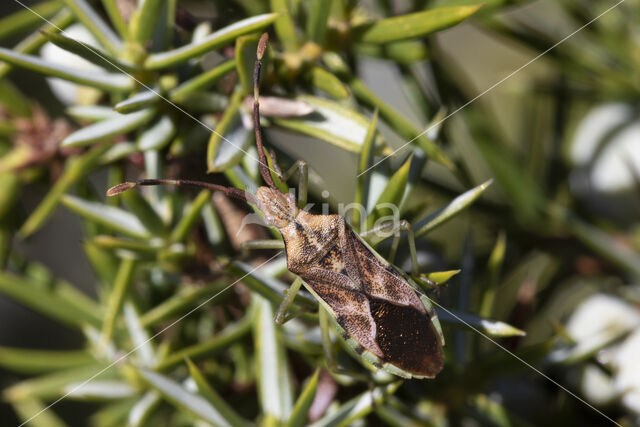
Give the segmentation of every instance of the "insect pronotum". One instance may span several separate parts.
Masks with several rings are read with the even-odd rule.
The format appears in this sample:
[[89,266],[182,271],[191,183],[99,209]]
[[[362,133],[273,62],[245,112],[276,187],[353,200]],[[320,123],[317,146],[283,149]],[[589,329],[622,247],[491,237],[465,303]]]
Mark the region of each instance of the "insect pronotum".
[[288,270],[300,277],[308,290],[318,299],[334,318],[343,337],[362,358],[374,366],[403,377],[434,378],[442,368],[444,339],[435,311],[425,296],[419,296],[407,276],[396,269],[380,256],[349,228],[344,217],[337,215],[314,215],[298,208],[293,194],[283,194],[276,186],[270,173],[262,142],[259,105],[259,81],[262,59],[268,40],[267,34],[263,34],[258,45],[254,74],[254,96],[253,119],[261,174],[267,185],[258,188],[255,195],[240,189],[196,181],[155,179],[126,182],[109,189],[107,195],[112,196],[140,185],[157,185],[161,184],[192,185],[208,188],[255,205],[264,215],[265,223],[280,230],[285,246]]

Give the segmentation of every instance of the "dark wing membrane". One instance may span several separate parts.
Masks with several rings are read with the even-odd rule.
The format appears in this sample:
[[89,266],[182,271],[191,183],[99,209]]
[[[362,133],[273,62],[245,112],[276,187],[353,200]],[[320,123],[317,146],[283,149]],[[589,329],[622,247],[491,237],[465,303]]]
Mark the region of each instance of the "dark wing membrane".
[[370,299],[369,304],[376,326],[376,342],[384,354],[383,360],[407,372],[417,376],[432,378],[438,374],[443,366],[444,357],[441,345],[434,327],[429,318],[412,307],[395,305],[381,299]]

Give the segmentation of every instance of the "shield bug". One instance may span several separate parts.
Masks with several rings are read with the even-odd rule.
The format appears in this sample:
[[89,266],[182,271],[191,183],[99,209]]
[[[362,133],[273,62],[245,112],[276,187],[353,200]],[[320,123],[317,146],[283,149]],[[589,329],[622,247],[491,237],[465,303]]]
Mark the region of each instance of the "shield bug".
[[339,215],[314,215],[298,208],[293,194],[283,194],[275,184],[270,172],[262,141],[259,104],[259,75],[268,38],[265,33],[259,42],[254,74],[254,92],[253,119],[261,174],[267,186],[259,187],[255,195],[240,189],[187,180],[145,180],[124,183],[110,189],[107,194],[111,196],[139,185],[171,184],[176,185],[194,185],[213,189],[255,205],[264,215],[265,222],[279,230],[284,242],[288,270],[300,277],[306,287],[332,315],[344,339],[366,361],[374,366],[403,377],[434,378],[442,368],[444,339],[438,318],[427,297],[418,293],[415,284],[409,276],[398,270],[379,255],[347,225],[345,218]]

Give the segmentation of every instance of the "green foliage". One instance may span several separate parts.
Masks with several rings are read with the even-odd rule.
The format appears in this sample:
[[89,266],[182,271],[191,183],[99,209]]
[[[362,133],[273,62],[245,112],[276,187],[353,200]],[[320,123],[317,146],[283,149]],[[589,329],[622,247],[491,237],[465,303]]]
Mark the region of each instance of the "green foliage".
[[[640,229],[636,216],[582,208],[590,204],[573,190],[572,164],[562,153],[585,110],[603,100],[635,107],[639,97],[637,27],[623,19],[640,12],[631,1],[583,31],[585,48],[566,42],[545,57],[549,76],[529,78],[516,89],[521,109],[492,110],[497,101],[465,103],[475,97],[475,70],[458,70],[440,32],[469,19],[488,36],[520,52],[541,53],[559,37],[525,24],[503,12],[519,1],[411,1],[398,13],[392,1],[310,0],[213,1],[201,3],[216,12],[215,24],[192,18],[178,1],[50,0],[34,5],[35,14],[24,9],[0,20],[0,199],[0,294],[49,319],[84,335],[82,348],[59,350],[0,347],[0,368],[28,377],[14,377],[1,394],[21,421],[48,427],[75,423],[56,407],[59,398],[89,403],[94,415],[81,423],[98,426],[133,425],[349,425],[366,422],[400,425],[527,425],[521,413],[531,416],[535,425],[556,422],[586,424],[600,415],[554,389],[513,354],[563,383],[572,376],[551,369],[585,363],[612,368],[593,355],[627,335],[627,330],[585,350],[560,325],[578,303],[576,295],[605,291],[638,303],[638,286],[624,285],[640,278]],[[307,201],[304,178],[293,173],[300,158],[310,163],[309,203],[327,203],[335,213],[340,204],[361,204],[365,209],[344,213],[358,233],[370,230],[395,207],[411,226],[393,238],[367,239],[377,251],[408,271],[412,241],[397,248],[406,236],[417,238],[419,270],[410,275],[444,323],[446,366],[435,380],[403,380],[372,368],[345,345],[323,307],[301,287],[279,251],[282,241],[265,241],[268,232],[241,223],[252,208],[234,205],[204,190],[196,194],[187,189],[143,188],[105,201],[102,176],[114,185],[128,178],[198,178],[253,191],[261,182],[251,126],[255,51],[261,31],[271,33],[261,81],[262,122],[271,169],[282,188],[303,185],[299,203]],[[96,276],[96,297],[90,297],[23,254],[21,243],[44,228],[60,207],[82,223],[84,253]],[[63,79],[93,93],[49,118],[29,89],[12,83],[21,68],[35,76]],[[392,102],[366,76],[369,69],[383,63],[393,72],[416,119]],[[92,71],[42,58],[37,51],[48,42],[98,67]],[[585,23],[603,10],[561,2],[552,9],[570,22]],[[531,414],[521,406],[540,405],[519,392],[496,400],[513,381],[522,381],[544,405]],[[99,45],[71,38],[64,29],[80,22]],[[30,213],[22,206],[36,183],[47,190]],[[635,186],[626,194],[637,214],[640,174],[634,170]],[[605,135],[586,168],[592,167],[617,131]],[[570,346],[563,359],[550,357],[552,346]],[[632,423],[614,400],[606,410]],[[242,246],[250,238],[264,251],[254,254]],[[284,299],[292,304],[287,313],[275,312]]]

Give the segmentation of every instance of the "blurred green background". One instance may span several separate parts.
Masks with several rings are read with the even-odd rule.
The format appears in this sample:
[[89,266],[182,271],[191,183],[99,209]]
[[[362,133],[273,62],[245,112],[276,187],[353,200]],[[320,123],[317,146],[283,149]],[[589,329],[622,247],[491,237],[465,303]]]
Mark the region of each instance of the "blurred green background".
[[[97,380],[93,389],[70,396],[32,421],[33,425],[173,425],[215,424],[360,425],[640,425],[640,286],[640,133],[638,101],[640,97],[640,7],[637,2],[562,0],[325,1],[191,1],[131,0],[23,2],[68,29],[59,34],[91,45],[119,65],[110,76],[126,71],[137,79],[110,80],[95,74],[78,87],[78,75],[45,66],[53,61],[75,71],[87,66],[77,59],[95,50],[49,34],[57,32],[14,0],[0,4],[0,104],[0,351],[1,425],[18,425],[138,344],[144,348]],[[264,95],[275,98],[274,108],[263,107],[267,145],[274,148],[284,171],[300,158],[309,164],[309,201],[329,204],[333,212],[367,190],[370,213],[376,201],[392,200],[415,228],[420,272],[463,270],[439,290],[428,294],[447,310],[439,310],[447,343],[445,370],[434,380],[404,380],[370,372],[349,354],[333,330],[329,355],[315,304],[306,292],[294,306],[305,314],[279,327],[269,322],[292,279],[281,258],[246,278],[253,260],[266,261],[275,251],[242,252],[240,241],[275,237],[259,227],[237,232],[247,207],[186,189],[155,189],[130,198],[104,199],[104,190],[128,177],[184,177],[249,188],[259,185],[255,162],[235,145],[256,155],[242,100],[252,93],[246,82],[260,31],[269,31],[271,42],[262,85]],[[243,283],[144,345],[140,343],[240,277]],[[359,161],[373,151],[378,161],[426,129],[430,130],[358,180]],[[276,111],[294,99],[315,112],[278,117]],[[404,234],[394,264],[408,272],[412,268]],[[140,118],[127,128],[115,111]],[[390,240],[375,246],[384,257],[390,255]],[[54,75],[74,82],[66,87],[47,80]],[[203,74],[209,79],[179,92]],[[331,359],[348,374],[333,374]],[[52,42],[76,54],[56,51]],[[189,58],[175,55],[181,45]],[[228,39],[222,33],[237,22]],[[264,373],[272,368],[277,382]],[[236,145],[225,143],[212,129]]]

